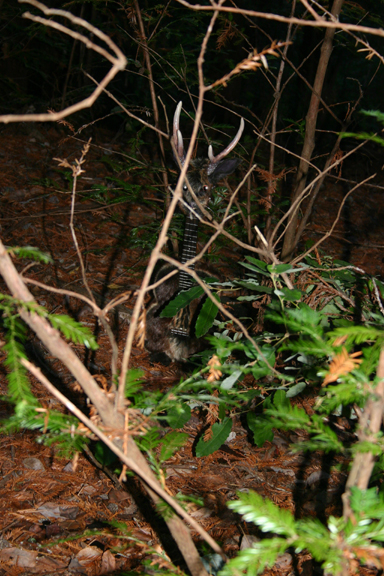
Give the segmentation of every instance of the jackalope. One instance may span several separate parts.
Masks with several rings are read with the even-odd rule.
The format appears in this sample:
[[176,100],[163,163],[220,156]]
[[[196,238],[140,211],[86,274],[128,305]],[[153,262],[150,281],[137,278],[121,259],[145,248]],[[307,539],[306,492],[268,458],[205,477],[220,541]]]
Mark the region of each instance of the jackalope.
[[[149,352],[166,354],[171,360],[185,361],[188,357],[202,349],[203,345],[202,339],[197,339],[194,334],[194,322],[203,296],[194,300],[188,307],[183,309],[174,318],[164,318],[159,315],[169,301],[173,299],[179,291],[187,290],[194,284],[191,277],[186,271],[182,270],[157,287],[147,309],[146,320],[145,347]],[[186,218],[181,259],[183,265],[196,256],[198,223],[202,213],[190,189],[204,208],[209,202],[212,189],[219,181],[234,172],[241,160],[235,159],[224,159],[239,142],[244,128],[244,120],[241,119],[240,127],[233,141],[217,156],[213,155],[212,145],[208,150],[208,158],[198,158],[191,161],[187,173],[186,181],[183,182],[183,202],[180,202],[180,208],[186,214]],[[178,103],[174,117],[173,126],[173,144],[177,155],[176,162],[183,167],[185,160],[183,138],[179,128],[179,124],[182,102]],[[167,263],[162,265],[153,279],[155,283],[167,275],[174,267]],[[198,272],[203,277],[207,274]],[[189,266],[193,269],[194,265]]]

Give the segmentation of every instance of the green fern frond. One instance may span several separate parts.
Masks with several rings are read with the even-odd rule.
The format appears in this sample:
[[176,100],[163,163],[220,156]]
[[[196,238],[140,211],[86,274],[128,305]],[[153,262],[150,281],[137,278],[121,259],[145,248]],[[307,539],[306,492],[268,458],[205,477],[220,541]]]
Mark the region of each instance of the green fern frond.
[[19,314],[15,311],[21,308],[25,310],[30,313],[36,313],[41,316],[46,316],[47,312],[45,308],[33,300],[31,301],[26,301],[18,299],[6,294],[0,293],[0,309],[4,311],[8,316],[15,315]]
[[52,257],[47,253],[43,252],[39,249],[35,247],[27,246],[21,247],[13,247],[8,249],[8,252],[12,255],[22,258],[31,259],[40,262],[44,264],[52,263],[53,261]]
[[[15,316],[14,309],[22,308],[32,314],[35,313],[48,319],[54,328],[58,329],[65,337],[77,344],[81,344],[92,350],[98,349],[98,345],[91,331],[85,326],[66,315],[49,314],[45,308],[34,301],[27,302],[17,299],[5,294],[0,294],[0,302],[1,300],[0,309],[4,311],[9,318]],[[14,329],[18,328],[15,325]]]
[[228,562],[220,572],[220,576],[230,576],[237,575],[244,572],[249,576],[255,576],[262,573],[267,568],[271,568],[276,562],[278,556],[284,553],[289,546],[286,539],[281,538],[273,538],[256,542],[251,547],[241,551],[238,556]]
[[37,410],[38,406],[29,404],[25,400],[17,403],[14,414],[2,423],[0,427],[0,433],[11,433],[17,430],[24,429],[32,430],[42,432],[41,436],[37,437],[36,441],[42,444],[49,446],[54,443],[57,448],[57,452],[60,456],[67,457],[71,457],[74,453],[82,450],[88,439],[82,435],[74,433],[77,427],[78,422],[76,418],[56,411]]
[[48,317],[53,327],[61,331],[64,336],[76,344],[81,344],[92,350],[96,350],[99,347],[91,331],[85,326],[66,315],[53,315],[49,314]]
[[328,337],[331,343],[337,338],[344,336],[347,336],[347,341],[346,339],[345,345],[352,345],[354,344],[359,345],[371,341],[375,342],[377,341],[384,342],[384,331],[368,325],[349,325],[351,326],[341,327],[336,329],[328,333]]
[[269,500],[263,498],[255,492],[251,491],[247,494],[241,493],[239,500],[231,501],[227,506],[241,515],[246,522],[252,522],[258,526],[264,532],[271,532],[277,534],[284,535],[288,538],[296,538],[295,520],[291,513],[287,510],[281,509]]
[[26,339],[26,328],[22,321],[17,316],[4,316],[4,323],[7,330],[5,335],[6,343],[3,347],[7,354],[4,364],[10,370],[7,376],[8,382],[8,392],[9,398],[13,403],[24,402],[33,405],[37,405],[38,403],[31,391],[26,369],[21,365],[21,360],[26,358],[22,342]]

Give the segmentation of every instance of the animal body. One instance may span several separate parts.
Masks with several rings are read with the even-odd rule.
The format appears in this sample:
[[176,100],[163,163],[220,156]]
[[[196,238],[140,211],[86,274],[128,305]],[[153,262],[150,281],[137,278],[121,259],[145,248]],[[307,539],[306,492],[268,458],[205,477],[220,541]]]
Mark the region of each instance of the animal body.
[[[203,296],[194,300],[190,305],[183,309],[173,318],[164,318],[160,317],[161,312],[169,301],[173,299],[179,291],[189,289],[192,285],[191,275],[184,271],[179,271],[176,275],[158,286],[154,292],[146,314],[146,322],[145,345],[146,349],[157,356],[165,354],[170,360],[185,361],[191,355],[201,350],[204,345],[202,339],[197,339],[194,335],[194,324],[197,317]],[[180,206],[186,217],[181,257],[181,263],[185,263],[196,256],[198,224],[201,212],[197,202],[191,193],[190,189],[204,208],[209,202],[212,189],[219,181],[234,172],[240,161],[236,159],[227,159],[226,157],[236,145],[240,139],[244,126],[244,122],[242,118],[240,128],[234,139],[225,150],[216,156],[213,155],[212,146],[208,150],[208,158],[198,158],[191,161],[186,176],[187,181],[183,183],[183,201]],[[173,127],[173,144],[176,151],[178,164],[184,166],[185,158],[183,140],[179,127],[180,115],[183,103],[179,102],[174,116]],[[167,276],[174,267],[169,264],[163,264],[153,279],[156,282]]]

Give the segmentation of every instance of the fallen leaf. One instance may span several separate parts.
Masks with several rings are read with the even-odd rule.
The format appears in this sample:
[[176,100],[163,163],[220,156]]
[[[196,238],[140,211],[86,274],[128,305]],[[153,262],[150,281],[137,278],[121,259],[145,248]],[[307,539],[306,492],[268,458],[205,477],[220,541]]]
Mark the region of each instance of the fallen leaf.
[[116,565],[115,556],[108,550],[103,553],[102,558],[101,565],[100,574],[107,574],[115,571],[116,569]]
[[36,560],[38,552],[34,551],[21,549],[21,548],[12,547],[10,548],[6,548],[0,551],[0,561],[6,563],[10,565],[17,565],[18,567],[29,568],[35,568]]
[[94,562],[102,555],[102,551],[98,548],[94,546],[87,546],[87,547],[81,550],[76,556],[76,558],[81,565],[84,566],[88,566]]

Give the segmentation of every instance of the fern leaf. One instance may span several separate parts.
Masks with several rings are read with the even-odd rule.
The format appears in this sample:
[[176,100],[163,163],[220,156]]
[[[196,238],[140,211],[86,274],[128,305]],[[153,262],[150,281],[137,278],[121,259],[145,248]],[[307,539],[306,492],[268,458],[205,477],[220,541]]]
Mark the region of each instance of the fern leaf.
[[93,335],[89,329],[73,319],[66,315],[47,315],[54,328],[58,329],[67,338],[77,344],[81,344],[92,350],[98,349],[98,345]]

